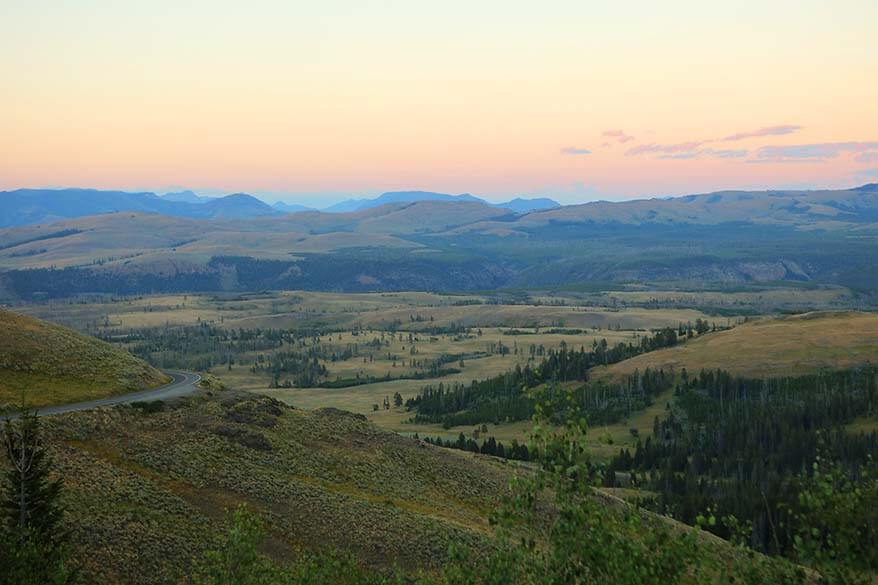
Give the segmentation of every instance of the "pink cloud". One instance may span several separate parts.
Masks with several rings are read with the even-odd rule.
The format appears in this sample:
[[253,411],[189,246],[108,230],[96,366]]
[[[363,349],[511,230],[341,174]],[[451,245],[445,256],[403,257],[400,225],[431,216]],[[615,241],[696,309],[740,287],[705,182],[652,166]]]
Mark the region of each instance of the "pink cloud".
[[670,154],[662,154],[658,156],[659,159],[674,160],[686,160],[709,157],[723,159],[734,159],[746,157],[750,151],[743,149],[733,149],[717,150],[708,148],[692,150]]
[[791,161],[806,162],[820,162],[837,157],[844,153],[860,153],[858,160],[865,156],[868,160],[878,149],[878,141],[870,141],[866,142],[847,142],[821,143],[775,146],[766,146],[759,149],[757,156],[757,162],[787,162]]
[[628,135],[622,130],[608,130],[603,132],[603,136],[607,137],[616,138],[617,142],[623,144],[630,141],[635,140],[635,137]]
[[784,135],[793,133],[801,129],[803,127],[796,125],[779,125],[775,126],[763,127],[755,131],[736,133],[718,140],[719,142],[732,141],[736,141],[756,137]]
[[626,155],[631,156],[637,156],[645,154],[674,154],[695,151],[708,141],[690,141],[682,143],[666,145],[656,144],[650,144],[640,145],[627,150]]
[[[797,131],[802,127],[794,125],[778,125],[765,127],[752,131],[736,133],[722,138],[689,141],[675,144],[647,144],[634,147],[625,152],[630,156],[635,156],[647,154],[653,154],[660,155],[660,158],[693,158],[704,155],[722,158],[742,158],[741,151],[737,150],[725,150],[713,151],[709,149],[701,151],[702,146],[713,143],[743,140],[749,138],[790,134]],[[619,131],[608,131],[614,133]]]

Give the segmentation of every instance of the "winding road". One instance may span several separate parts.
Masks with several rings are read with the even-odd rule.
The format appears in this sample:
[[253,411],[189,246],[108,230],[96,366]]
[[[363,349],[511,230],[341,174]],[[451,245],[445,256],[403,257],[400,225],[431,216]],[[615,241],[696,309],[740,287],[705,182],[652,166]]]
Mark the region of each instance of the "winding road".
[[[188,372],[166,371],[173,379],[170,383],[154,389],[135,392],[90,401],[47,407],[38,410],[37,415],[46,416],[93,409],[103,407],[142,401],[164,400],[188,395],[196,391],[196,385],[201,379],[200,375]],[[0,421],[10,417],[0,416]]]

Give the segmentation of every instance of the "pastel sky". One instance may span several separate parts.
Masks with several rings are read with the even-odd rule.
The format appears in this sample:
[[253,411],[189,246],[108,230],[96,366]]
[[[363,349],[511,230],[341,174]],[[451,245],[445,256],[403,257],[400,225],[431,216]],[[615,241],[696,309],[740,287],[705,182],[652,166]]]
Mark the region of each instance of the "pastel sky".
[[0,189],[55,186],[164,190],[187,187],[209,193],[248,192],[314,204],[404,188],[473,193],[496,199],[520,195],[547,195],[564,202],[690,193],[731,188],[846,187],[878,179],[878,8],[876,0],[691,2],[488,1],[250,0],[246,1],[0,0]]

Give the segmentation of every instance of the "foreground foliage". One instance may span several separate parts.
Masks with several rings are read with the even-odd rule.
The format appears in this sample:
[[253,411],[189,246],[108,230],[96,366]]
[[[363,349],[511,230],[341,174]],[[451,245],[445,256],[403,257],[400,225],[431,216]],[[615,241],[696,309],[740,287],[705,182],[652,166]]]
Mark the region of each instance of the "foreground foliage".
[[574,583],[647,585],[678,582],[696,561],[699,555],[695,531],[673,531],[668,525],[644,518],[639,511],[631,507],[614,508],[595,497],[593,467],[584,441],[587,428],[586,418],[578,417],[575,401],[571,395],[566,406],[567,422],[560,430],[551,430],[552,411],[557,405],[538,405],[530,451],[539,454],[540,469],[536,474],[519,476],[514,482],[512,495],[504,501],[495,516],[500,547],[485,559],[474,561],[465,553],[458,554],[456,562],[445,571],[445,581],[450,585],[477,583],[488,585],[507,583],[538,583],[557,584]]

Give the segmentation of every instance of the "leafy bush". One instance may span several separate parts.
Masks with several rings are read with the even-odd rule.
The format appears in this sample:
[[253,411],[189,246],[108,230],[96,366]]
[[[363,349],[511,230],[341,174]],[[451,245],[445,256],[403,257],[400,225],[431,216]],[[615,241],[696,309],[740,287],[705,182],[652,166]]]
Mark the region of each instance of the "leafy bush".
[[393,582],[402,583],[401,578],[389,577],[360,567],[353,558],[332,553],[328,554],[307,556],[292,568],[282,568],[259,554],[258,547],[266,535],[265,525],[259,517],[249,512],[243,505],[229,514],[227,531],[217,548],[208,552],[202,565],[196,574],[195,581],[201,585],[320,585],[332,583],[338,585],[384,585]]

